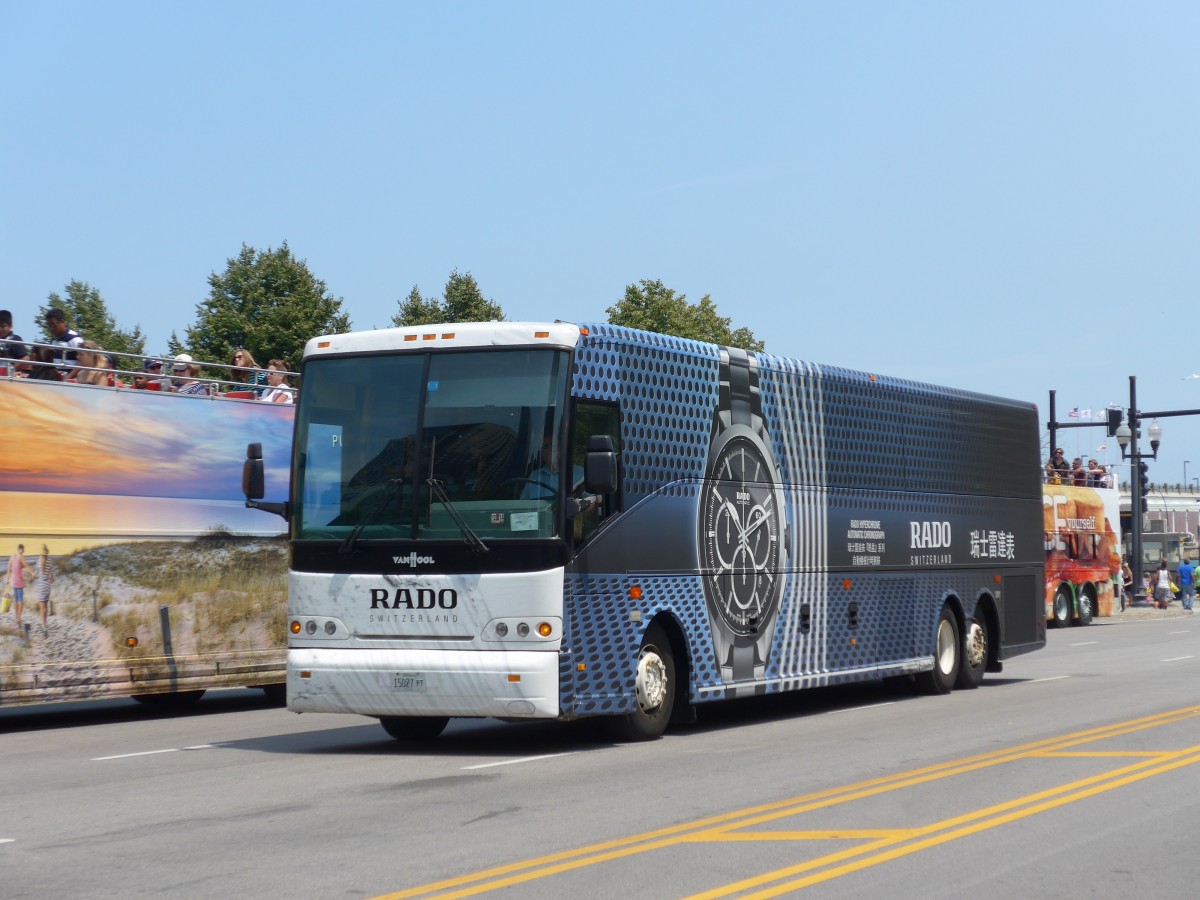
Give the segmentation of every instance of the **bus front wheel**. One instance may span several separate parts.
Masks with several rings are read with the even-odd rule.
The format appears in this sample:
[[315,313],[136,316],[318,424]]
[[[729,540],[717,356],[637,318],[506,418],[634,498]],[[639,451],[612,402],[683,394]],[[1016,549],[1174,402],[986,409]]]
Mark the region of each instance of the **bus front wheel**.
[[661,736],[669,723],[674,705],[676,685],[675,663],[669,638],[660,626],[653,624],[647,629],[640,648],[635,679],[636,706],[633,711],[614,720],[615,735],[620,740],[632,741],[649,740]]
[[425,741],[434,739],[439,736],[448,724],[448,717],[381,716],[379,720],[382,726],[389,736],[397,740],[406,741]]
[[961,661],[961,645],[957,621],[951,608],[947,605],[942,607],[939,617],[936,631],[933,669],[923,674],[922,685],[928,694],[945,694],[951,691],[958,678]]

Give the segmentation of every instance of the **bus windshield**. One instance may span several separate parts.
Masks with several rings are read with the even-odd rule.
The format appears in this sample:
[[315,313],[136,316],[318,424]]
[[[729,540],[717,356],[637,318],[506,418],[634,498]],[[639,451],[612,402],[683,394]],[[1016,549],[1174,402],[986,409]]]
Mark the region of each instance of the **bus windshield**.
[[548,350],[497,350],[317,358],[307,363],[298,411],[294,535],[298,539],[468,540],[549,538],[556,535],[562,498],[583,476],[564,478],[559,462],[566,456],[560,438],[568,368],[566,351]]

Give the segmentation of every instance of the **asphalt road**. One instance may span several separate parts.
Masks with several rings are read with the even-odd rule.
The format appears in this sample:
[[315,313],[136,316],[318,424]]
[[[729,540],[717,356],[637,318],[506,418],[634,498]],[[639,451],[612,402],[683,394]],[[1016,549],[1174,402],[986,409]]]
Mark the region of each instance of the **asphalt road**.
[[925,698],[897,685],[819,691],[704,708],[698,723],[647,744],[613,744],[594,723],[510,725],[490,720],[455,721],[435,743],[416,748],[393,742],[374,721],[355,717],[292,714],[266,704],[258,691],[214,692],[187,715],[150,715],[136,704],[119,701],[0,711],[0,895],[7,899],[48,897],[325,898],[395,896],[610,897],[1066,897],[1186,897],[1195,894],[1194,843],[1200,824],[1200,616],[1139,618],[1051,632],[1047,650],[1012,661],[977,690]]

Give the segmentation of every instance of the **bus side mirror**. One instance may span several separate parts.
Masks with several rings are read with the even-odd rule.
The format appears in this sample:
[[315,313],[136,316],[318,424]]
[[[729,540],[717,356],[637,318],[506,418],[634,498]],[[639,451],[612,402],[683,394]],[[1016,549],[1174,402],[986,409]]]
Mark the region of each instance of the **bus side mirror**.
[[607,435],[591,435],[588,440],[585,462],[585,489],[591,494],[610,494],[616,491],[617,483],[617,465],[611,437]]
[[260,443],[250,443],[247,447],[246,459],[243,466],[242,481],[243,492],[247,501],[263,499],[265,489],[264,466],[262,458],[262,447]]

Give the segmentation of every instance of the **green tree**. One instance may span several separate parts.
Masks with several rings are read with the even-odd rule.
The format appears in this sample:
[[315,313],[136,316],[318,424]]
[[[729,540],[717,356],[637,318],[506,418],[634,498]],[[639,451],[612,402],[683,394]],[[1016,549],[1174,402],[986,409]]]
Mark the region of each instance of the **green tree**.
[[697,305],[688,304],[685,294],[678,294],[658,280],[643,279],[640,283],[628,285],[621,301],[606,310],[608,323],[759,352],[765,350],[765,342],[756,339],[747,327],[732,329],[730,318],[720,316],[710,295],[704,295]]
[[406,299],[400,303],[398,314],[392,317],[392,324],[397,327],[436,324],[446,321],[440,304],[436,298],[427,299],[422,296],[418,286],[414,285]]
[[398,327],[456,322],[505,321],[501,306],[483,296],[474,277],[469,273],[460,273],[455,269],[448,278],[444,291],[444,300],[423,297],[416,285],[405,300],[399,303],[399,311],[391,320],[393,325]]
[[209,275],[210,296],[197,305],[197,323],[186,328],[186,347],[180,345],[174,332],[170,342],[171,352],[187,351],[200,360],[228,362],[236,348],[247,348],[264,368],[270,359],[282,359],[292,368],[298,367],[306,342],[315,336],[348,331],[351,327],[350,317],[342,311],[342,299],[329,294],[325,283],[313,275],[305,261],[295,259],[286,241],[278,249],[261,251],[244,244],[238,256],[228,260],[225,272]]
[[[58,308],[64,311],[68,325],[81,334],[84,339],[92,342],[103,350],[140,356],[144,353],[145,339],[138,325],[131,330],[121,329],[108,309],[99,291],[85,282],[73,279],[65,287],[65,296],[52,291],[48,296],[47,304],[39,309],[39,323],[42,334],[41,341],[50,343],[55,339],[45,325],[45,314],[52,308]],[[115,356],[115,361],[119,369],[132,370],[141,368],[141,360]]]

